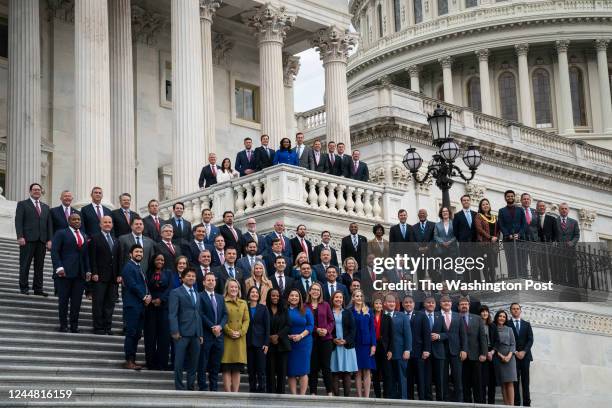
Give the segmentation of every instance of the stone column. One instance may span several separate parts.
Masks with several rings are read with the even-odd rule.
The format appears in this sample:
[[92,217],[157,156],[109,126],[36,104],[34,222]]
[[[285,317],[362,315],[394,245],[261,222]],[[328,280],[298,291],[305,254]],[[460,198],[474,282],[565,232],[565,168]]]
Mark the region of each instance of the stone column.
[[212,44],[212,19],[216,10],[220,5],[220,0],[200,0],[200,27],[202,48],[203,105],[204,147],[202,157],[208,158],[208,153],[216,151],[216,138],[214,92],[213,63]]
[[528,66],[528,58],[527,60],[529,45],[524,43],[515,45],[515,49],[517,54],[518,60],[519,86],[521,114],[521,119],[523,124],[533,127],[534,125],[531,90],[530,83],[530,78]]
[[488,115],[493,115],[491,92],[489,74],[489,68],[488,59],[490,54],[488,49],[482,49],[475,52],[479,61],[479,72],[480,84],[481,100],[482,112]]
[[594,41],[597,54],[598,73],[600,93],[600,99],[603,133],[612,133],[612,107],[610,86],[608,68],[607,49],[609,40],[605,39],[598,39]]
[[446,56],[438,60],[442,67],[443,75],[444,101],[453,104],[454,102],[453,91],[452,74],[452,70],[451,70],[453,59],[451,56]]
[[[110,125],[109,36],[108,2],[95,0],[83,0],[75,2],[75,114],[76,118],[75,135],[76,142],[75,157],[75,173],[76,179],[75,192],[77,204],[88,202],[91,188],[97,185],[107,192],[111,192],[112,174]],[[108,193],[105,200],[109,200]]]
[[420,70],[419,66],[415,65],[412,65],[407,68],[410,78],[410,89],[415,92],[420,93],[420,85],[419,78]]
[[300,67],[300,57],[288,54],[289,53],[283,53],[283,60],[284,86],[286,122],[287,130],[286,135],[291,136],[297,132],[297,125],[295,117],[294,100],[294,89],[293,87],[295,79],[298,74]]
[[569,40],[557,40],[555,45],[558,54],[559,76],[560,97],[559,101],[562,105],[563,119],[560,123],[559,128],[559,134],[574,134],[573,112],[572,107],[571,93],[569,73],[568,57],[567,53],[569,45]]
[[348,52],[356,45],[357,37],[346,30],[341,29],[335,26],[331,26],[325,29],[320,29],[313,40],[313,45],[320,54],[325,72],[325,95],[326,119],[326,137],[327,141],[344,142],[347,152],[351,152],[349,113],[346,73]]
[[112,160],[112,202],[118,202],[118,196],[125,192],[135,194],[136,183],[135,172],[136,159],[135,152],[134,97],[131,9],[130,0],[108,0],[109,26],[110,72],[110,105],[111,109],[110,116]]
[[8,67],[9,74],[8,83],[8,128],[7,141],[6,198],[15,201],[20,200],[27,196],[29,184],[40,181],[41,173],[41,77],[39,0],[10,0],[8,16],[9,20]]
[[269,3],[257,7],[247,15],[247,23],[255,32],[258,38],[260,71],[261,107],[261,120],[262,134],[268,134],[270,138],[270,144],[276,148],[281,138],[285,136],[286,129],[282,53],[283,43],[287,32],[293,25],[295,17],[288,14],[284,6],[277,7]]
[[172,71],[173,139],[173,188],[174,196],[178,197],[196,191],[201,165],[207,160],[203,154],[205,150],[205,143],[203,113],[202,47],[200,34],[200,7],[199,0],[171,0]]

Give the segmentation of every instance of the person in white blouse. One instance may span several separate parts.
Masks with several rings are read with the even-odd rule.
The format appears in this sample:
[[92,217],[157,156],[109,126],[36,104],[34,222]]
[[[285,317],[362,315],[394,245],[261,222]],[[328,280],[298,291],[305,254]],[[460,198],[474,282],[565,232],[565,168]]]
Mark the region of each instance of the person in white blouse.
[[231,167],[231,162],[229,158],[224,158],[221,165],[221,170],[217,172],[216,178],[218,183],[230,180],[239,177],[239,173]]

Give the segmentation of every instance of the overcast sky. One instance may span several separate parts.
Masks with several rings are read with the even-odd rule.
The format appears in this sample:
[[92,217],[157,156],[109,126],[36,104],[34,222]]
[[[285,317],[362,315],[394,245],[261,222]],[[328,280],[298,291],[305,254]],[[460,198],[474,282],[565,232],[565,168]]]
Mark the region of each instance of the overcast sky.
[[300,69],[294,85],[294,108],[295,112],[303,112],[322,105],[324,92],[324,71],[319,57],[319,53],[312,48],[299,54],[300,58]]

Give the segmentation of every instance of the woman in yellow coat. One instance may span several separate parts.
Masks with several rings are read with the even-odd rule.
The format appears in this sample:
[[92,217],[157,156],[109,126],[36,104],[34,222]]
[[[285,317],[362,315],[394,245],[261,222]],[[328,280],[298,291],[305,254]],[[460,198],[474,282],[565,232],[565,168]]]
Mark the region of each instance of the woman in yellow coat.
[[240,286],[239,282],[234,279],[228,279],[225,286],[225,304],[228,316],[227,324],[223,327],[224,337],[224,350],[222,360],[223,383],[225,392],[238,392],[240,383],[240,373],[247,363],[247,357],[246,336],[249,324],[249,313],[246,301],[241,299]]

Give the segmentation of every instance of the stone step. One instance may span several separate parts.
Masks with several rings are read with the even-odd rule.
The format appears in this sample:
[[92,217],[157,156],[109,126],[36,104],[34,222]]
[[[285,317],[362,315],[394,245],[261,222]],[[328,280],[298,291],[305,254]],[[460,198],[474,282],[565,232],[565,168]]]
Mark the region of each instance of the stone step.
[[[60,367],[93,367],[120,368],[125,361],[122,355],[120,359],[104,358],[96,358],[96,359],[77,357],[64,357],[48,356],[26,355],[12,355],[0,354],[0,365],[30,365]],[[80,355],[85,355],[82,351]],[[143,359],[139,359],[138,361],[143,361]]]
[[86,377],[80,375],[60,377],[55,376],[20,375],[20,376],[9,374],[0,374],[0,383],[7,385],[12,385],[17,386],[27,382],[33,389],[48,388],[60,388],[68,384],[72,387],[91,387],[114,388],[135,388],[165,390],[174,390],[174,381],[170,374],[168,379],[138,378],[132,378],[127,381],[123,378],[119,378],[105,377],[94,375]]
[[[31,345],[29,348],[0,345],[0,355],[19,356],[35,356],[40,358],[44,357],[65,358],[79,358],[86,355],[94,365],[98,359],[119,360],[124,362],[124,354],[123,350],[119,351],[104,351],[89,349],[87,349],[85,354],[83,349],[55,347],[47,347],[43,345]],[[144,360],[144,353],[136,354],[138,359]]]
[[[35,349],[40,347],[57,348],[82,352],[82,350],[93,350],[101,352],[123,352],[124,348],[123,342],[119,343],[99,342],[95,340],[83,339],[78,336],[66,339],[60,339],[54,338],[50,339],[34,338],[29,338],[21,336],[13,337],[7,337],[0,335],[0,342],[3,346],[29,348]],[[144,344],[140,341],[138,351],[144,354]],[[100,335],[95,337],[103,338],[113,336]]]
[[84,331],[78,334],[68,333],[60,333],[56,331],[47,331],[29,330],[21,328],[17,329],[13,329],[5,327],[5,324],[0,324],[0,339],[13,338],[25,338],[45,340],[54,339],[60,340],[75,341],[81,340],[87,342],[117,344],[121,344],[123,347],[124,337],[120,335],[115,335],[111,336],[107,335],[95,335]]
[[[0,322],[20,322],[37,323],[59,325],[59,319],[57,310],[53,315],[32,315],[18,314],[4,313],[4,311],[0,313]],[[93,326],[91,316],[90,314],[85,314],[81,313],[79,317],[79,327]],[[123,324],[122,319],[114,319],[111,326],[113,328],[122,328]]]
[[86,376],[95,376],[115,378],[122,378],[126,381],[138,378],[167,380],[173,378],[173,372],[165,371],[156,371],[143,369],[139,371],[116,368],[86,367],[59,367],[32,365],[10,365],[0,364],[0,372],[5,375],[11,374],[18,375],[25,375],[69,377],[81,375]]
[[[46,297],[31,295],[24,295],[18,292],[7,293],[0,291],[0,307],[4,308],[9,307],[16,307],[21,309],[30,311],[34,310],[38,311],[47,310],[56,310],[58,306],[58,298],[51,295],[45,298]],[[92,302],[84,296],[81,303],[81,311],[91,311]],[[122,302],[120,301],[115,304],[115,308],[121,310]]]
[[[0,321],[0,327],[7,329],[22,329],[42,331],[56,332],[59,327],[59,319],[54,323],[31,322],[20,320],[7,320]],[[79,329],[84,333],[91,333],[92,329],[91,320],[84,320],[80,319],[79,324]],[[117,323],[113,323],[112,328],[114,332],[118,334],[122,328],[122,324]]]

